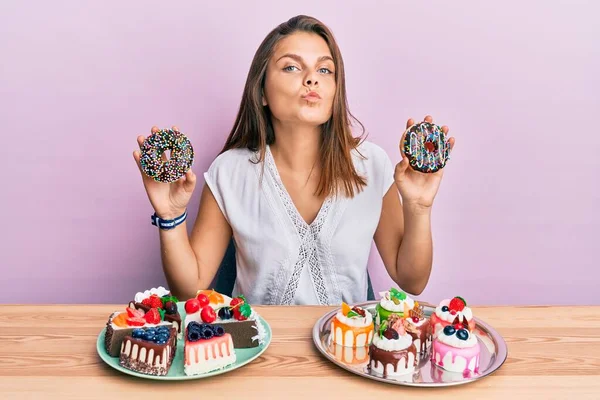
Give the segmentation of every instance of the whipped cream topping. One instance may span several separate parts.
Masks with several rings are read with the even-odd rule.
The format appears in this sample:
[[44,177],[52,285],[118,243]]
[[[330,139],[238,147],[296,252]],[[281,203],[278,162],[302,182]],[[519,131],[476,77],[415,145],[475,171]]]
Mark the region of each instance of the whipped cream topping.
[[409,334],[405,334],[394,340],[390,340],[382,336],[375,334],[372,341],[373,345],[380,349],[387,351],[395,351],[407,349],[412,343],[412,338]]
[[395,312],[404,312],[405,306],[409,309],[414,309],[414,300],[407,295],[405,299],[396,304],[392,301],[391,296],[389,291],[384,292],[379,293],[381,297],[380,303],[381,307],[388,311]]
[[159,296],[160,297],[170,294],[170,291],[161,286],[160,287],[147,290],[143,292],[138,292],[134,297],[134,301],[138,303],[140,303],[145,299],[149,297],[153,294],[155,294]]
[[363,327],[371,325],[373,323],[373,319],[371,313],[365,310],[365,317],[355,317],[351,318],[344,316],[340,309],[336,315],[336,318],[341,322],[349,326],[356,327]]
[[457,337],[455,333],[449,336],[445,334],[443,330],[439,333],[437,339],[438,341],[452,347],[459,348],[467,348],[475,346],[477,343],[477,337],[467,330],[465,329],[466,332],[468,332],[469,336],[467,340],[462,340]]
[[457,311],[454,315],[449,311],[442,311],[442,307],[445,306],[449,307],[451,299],[445,299],[439,304],[435,311],[437,317],[444,321],[452,323],[457,317],[462,321],[464,316],[467,321],[471,321],[473,317],[472,311],[469,307],[465,307],[462,311]]

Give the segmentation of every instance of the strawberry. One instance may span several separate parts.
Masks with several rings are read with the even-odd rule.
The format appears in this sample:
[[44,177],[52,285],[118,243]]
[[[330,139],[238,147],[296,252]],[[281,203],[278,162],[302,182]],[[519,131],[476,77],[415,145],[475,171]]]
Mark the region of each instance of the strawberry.
[[130,307],[128,307],[126,311],[127,311],[128,316],[131,318],[139,318],[144,316],[144,312],[140,310],[135,309]]
[[145,321],[150,324],[159,324],[161,320],[161,317],[159,312],[157,308],[152,308],[151,310],[147,312],[144,316]]
[[146,324],[146,320],[142,317],[131,317],[127,319],[127,324],[130,326],[143,326]]
[[466,307],[466,303],[464,299],[460,297],[456,296],[450,301],[449,305],[449,309],[452,310],[457,311],[461,311]]
[[238,306],[244,303],[244,301],[242,298],[238,297],[232,299],[230,303],[230,307],[234,309],[239,308],[236,306]]
[[149,299],[150,301],[150,307],[153,308],[163,308],[163,303],[161,298],[156,295],[151,295]]
[[141,304],[152,308],[151,303],[150,297],[143,299],[141,303]]

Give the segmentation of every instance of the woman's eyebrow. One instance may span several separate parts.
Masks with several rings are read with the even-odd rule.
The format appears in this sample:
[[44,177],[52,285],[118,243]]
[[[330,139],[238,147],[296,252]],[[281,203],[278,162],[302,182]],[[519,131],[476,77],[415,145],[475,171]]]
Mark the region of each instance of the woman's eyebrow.
[[[277,62],[284,58],[291,58],[301,63],[305,63],[302,57],[296,54],[291,53],[287,53],[278,58],[276,62]],[[316,61],[320,62],[328,60],[334,62],[333,58],[330,56],[325,55],[327,56],[322,56]]]

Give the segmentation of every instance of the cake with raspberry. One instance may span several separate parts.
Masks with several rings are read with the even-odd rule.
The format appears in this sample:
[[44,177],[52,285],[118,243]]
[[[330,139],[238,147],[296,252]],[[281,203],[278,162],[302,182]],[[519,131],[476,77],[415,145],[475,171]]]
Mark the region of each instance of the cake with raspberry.
[[376,307],[376,324],[379,325],[391,315],[396,315],[403,318],[408,315],[408,311],[414,308],[415,301],[403,291],[393,288],[388,291],[380,293],[381,297],[380,301]]
[[170,291],[161,286],[143,292],[139,292],[134,296],[134,300],[129,303],[129,307],[134,309],[141,310],[147,313],[150,309],[155,308],[163,315],[163,319],[168,322],[171,322],[180,334],[181,332],[182,326],[182,321],[177,306],[178,299],[171,295]]
[[434,338],[443,330],[445,326],[462,323],[468,330],[473,331],[475,328],[475,322],[472,311],[467,305],[466,301],[461,297],[457,296],[451,299],[446,299],[440,302],[431,316],[431,322],[433,329]]
[[350,307],[347,303],[342,303],[342,306],[333,319],[331,323],[331,336],[334,343],[347,347],[362,347],[369,346],[373,338],[374,327],[372,315],[364,309],[358,306]]
[[458,323],[455,325],[446,325],[436,337],[433,341],[431,357],[432,363],[448,371],[458,373],[462,373],[464,377],[468,377],[479,372],[480,346],[476,336],[462,323]]
[[411,335],[406,332],[403,319],[396,315],[391,315],[381,323],[369,349],[370,355],[369,370],[385,377],[391,377],[413,373],[418,362],[417,351]]
[[119,357],[122,343],[125,337],[131,335],[134,329],[144,327],[153,327],[162,326],[171,327],[173,323],[162,320],[160,312],[154,308],[146,312],[127,307],[126,312],[115,312],[110,315],[106,325],[106,330],[104,340],[105,351],[112,357]]
[[[184,320],[184,326],[188,326],[192,322],[208,324],[216,324],[221,325],[225,332],[231,335],[235,348],[249,348],[256,347],[264,343],[266,332],[256,312],[247,302],[243,294],[232,299],[222,295],[222,301],[214,302],[209,297],[205,291],[200,291],[195,298],[190,299],[186,301],[185,306],[186,316]],[[212,298],[216,297],[213,293]]]
[[160,376],[167,375],[175,355],[177,343],[177,330],[172,326],[147,327],[134,329],[131,334],[125,337],[121,345],[119,360],[119,364],[124,368],[144,374]]
[[422,307],[419,303],[415,301],[415,305],[413,309],[409,310],[408,315],[406,316],[404,325],[407,332],[412,338],[417,351],[422,356],[428,352],[432,342],[432,329],[430,321],[425,315]]
[[187,326],[185,330],[184,357],[184,373],[189,376],[200,374],[222,369],[236,362],[236,357],[232,335],[228,333],[226,333],[222,325],[215,324],[199,323],[195,321],[191,321]]

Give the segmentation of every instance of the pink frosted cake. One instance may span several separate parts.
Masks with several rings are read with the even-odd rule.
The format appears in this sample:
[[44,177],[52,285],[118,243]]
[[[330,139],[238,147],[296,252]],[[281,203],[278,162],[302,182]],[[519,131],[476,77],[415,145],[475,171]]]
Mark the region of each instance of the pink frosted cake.
[[417,353],[412,337],[405,331],[403,319],[396,315],[390,315],[387,320],[383,321],[379,327],[379,333],[374,335],[372,343],[370,347],[370,362],[369,367],[371,371],[386,377],[391,377],[413,373],[418,362]]
[[455,298],[443,300],[438,306],[435,311],[431,316],[431,324],[433,328],[433,336],[436,337],[446,326],[450,325],[463,324],[471,333],[475,327],[472,310],[468,307],[464,299],[457,296]]
[[466,377],[479,372],[479,366],[480,346],[476,336],[460,324],[457,326],[447,325],[438,335],[433,342],[431,360],[433,364],[446,370],[452,372],[460,372]]

